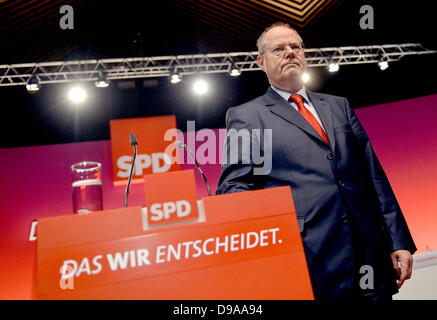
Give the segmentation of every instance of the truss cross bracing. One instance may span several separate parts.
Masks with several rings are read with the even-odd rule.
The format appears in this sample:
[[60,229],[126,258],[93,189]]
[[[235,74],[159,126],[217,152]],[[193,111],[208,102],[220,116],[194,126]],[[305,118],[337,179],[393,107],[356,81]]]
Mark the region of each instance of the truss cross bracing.
[[[230,72],[231,67],[235,66],[242,72],[260,70],[256,59],[258,52],[238,52],[188,55],[148,57],[140,57],[108,59],[28,63],[5,65],[0,65],[0,86],[26,85],[33,75],[40,84],[58,83],[80,81],[94,81],[98,80],[99,73],[103,73],[108,80],[140,78],[166,77],[175,72],[182,76],[186,75]],[[437,51],[425,49],[421,44],[413,43],[398,44],[363,46],[333,47],[323,48],[311,48],[305,49],[306,58],[308,67],[318,67],[327,66],[332,62],[342,65],[376,63],[383,59],[389,62],[400,60],[403,56],[435,53]]]

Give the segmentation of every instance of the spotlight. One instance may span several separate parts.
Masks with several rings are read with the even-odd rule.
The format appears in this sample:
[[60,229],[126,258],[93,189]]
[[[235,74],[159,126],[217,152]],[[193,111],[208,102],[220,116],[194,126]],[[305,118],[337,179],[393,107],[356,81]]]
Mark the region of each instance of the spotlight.
[[170,82],[173,84],[175,84],[181,82],[181,76],[175,69],[174,67],[171,72],[171,78]]
[[172,74],[171,77],[171,83],[175,84],[181,82],[181,78],[179,74]]
[[95,82],[95,86],[99,88],[104,88],[109,86],[109,81],[108,81],[105,73],[101,72],[99,72],[97,81]]
[[86,98],[86,93],[84,89],[80,87],[77,86],[72,88],[69,91],[69,97],[72,102],[77,104],[83,102]]
[[95,81],[95,86],[99,88],[104,88],[109,86],[109,83],[105,81],[97,81],[96,83]]
[[389,65],[388,61],[380,61],[379,60],[378,65],[380,69],[380,70],[384,70],[388,68],[389,66]]
[[328,67],[328,71],[331,72],[337,72],[339,69],[339,64],[337,63],[330,63]]
[[302,74],[302,80],[304,83],[308,83],[310,79],[310,77],[309,73],[306,72]]
[[230,76],[235,76],[233,77],[241,75],[241,72],[239,68],[234,65],[236,64],[233,64],[231,65]]
[[237,76],[241,75],[241,71],[237,68],[235,68],[231,70],[230,75],[231,76]]
[[40,85],[38,80],[35,76],[31,76],[26,85],[26,88],[29,93],[34,93],[40,90]]
[[201,95],[205,94],[208,90],[208,83],[203,80],[198,80],[194,83],[193,88],[194,92],[199,95]]
[[40,90],[40,85],[38,84],[26,84],[26,88],[28,92],[33,93],[31,92],[36,92]]

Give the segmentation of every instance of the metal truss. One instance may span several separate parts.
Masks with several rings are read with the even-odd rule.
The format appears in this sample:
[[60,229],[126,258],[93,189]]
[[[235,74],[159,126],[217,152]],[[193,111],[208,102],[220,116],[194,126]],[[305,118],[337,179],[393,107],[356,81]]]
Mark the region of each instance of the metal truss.
[[[0,86],[26,85],[32,77],[37,79],[39,84],[60,83],[80,81],[97,81],[100,75],[105,75],[107,80],[142,78],[167,77],[173,73],[177,73],[182,76],[186,75],[220,73],[227,73],[235,66],[242,72],[260,70],[256,59],[258,52],[240,52],[168,56],[123,58],[113,59],[66,61],[31,63],[0,65]],[[413,43],[403,44],[317,48],[311,48],[305,49],[306,58],[308,67],[320,67],[335,63],[342,65],[376,63],[382,60],[389,62],[400,60],[404,56],[436,53],[437,51],[424,48],[421,44]]]

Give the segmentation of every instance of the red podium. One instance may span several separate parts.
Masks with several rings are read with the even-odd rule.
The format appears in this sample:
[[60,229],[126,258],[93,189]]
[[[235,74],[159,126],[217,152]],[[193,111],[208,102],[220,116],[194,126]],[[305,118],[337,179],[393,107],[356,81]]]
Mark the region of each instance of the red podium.
[[[37,299],[280,299],[314,299],[291,194],[290,187],[283,187],[202,198],[198,206],[179,189],[189,190],[194,182],[194,175],[191,170],[152,175],[153,184],[149,184],[149,177],[145,176],[146,206],[103,211],[86,214],[41,219],[38,223],[37,262],[35,290]],[[147,188],[153,185],[155,192],[147,193]],[[176,181],[169,188],[168,181]],[[168,197],[162,198],[164,191]]]

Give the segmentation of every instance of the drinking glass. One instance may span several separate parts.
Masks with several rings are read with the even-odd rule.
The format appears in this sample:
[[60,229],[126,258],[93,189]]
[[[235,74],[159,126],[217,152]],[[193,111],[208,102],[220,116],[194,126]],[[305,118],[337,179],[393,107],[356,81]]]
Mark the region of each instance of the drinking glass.
[[72,187],[73,209],[73,213],[87,213],[95,211],[103,210],[102,188],[101,173],[101,164],[97,162],[88,161],[84,161],[71,165],[72,175]]

